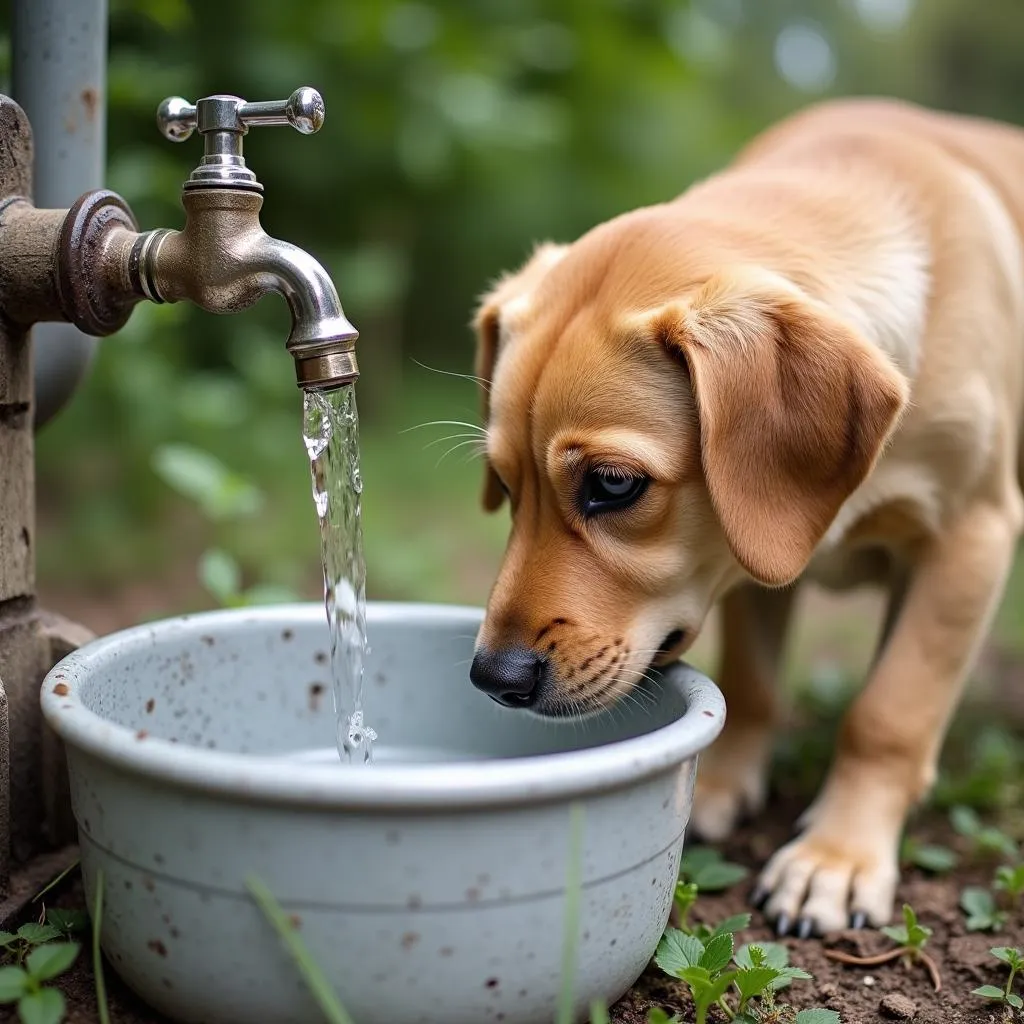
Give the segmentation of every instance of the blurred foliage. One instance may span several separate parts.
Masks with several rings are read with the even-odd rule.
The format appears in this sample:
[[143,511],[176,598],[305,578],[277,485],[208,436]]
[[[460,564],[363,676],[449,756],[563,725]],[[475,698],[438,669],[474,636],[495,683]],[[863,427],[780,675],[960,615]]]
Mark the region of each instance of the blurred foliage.
[[[422,432],[403,430],[427,419],[476,419],[478,402],[473,385],[420,368],[467,372],[473,345],[466,325],[476,297],[496,273],[521,260],[538,239],[569,240],[597,222],[632,207],[669,198],[725,162],[744,140],[771,121],[820,96],[881,92],[1015,120],[1024,116],[1024,5],[1015,0],[739,0],[347,0],[265,1],[111,0],[108,185],[127,197],[143,227],[180,226],[179,188],[201,153],[197,136],[177,146],[158,135],[153,112],[164,97],[229,91],[253,100],[283,98],[300,84],[313,85],[325,95],[328,117],[320,134],[307,138],[282,128],[254,130],[245,141],[247,159],[265,186],[266,229],[314,252],[331,269],[348,314],[361,330],[359,396],[364,429],[365,527],[371,595],[483,600],[506,523],[478,512],[476,469],[455,455],[439,465]],[[39,438],[40,572],[53,585],[109,586],[126,577],[152,576],[209,548],[224,553],[238,571],[206,558],[206,585],[241,594],[246,579],[317,593],[317,537],[300,434],[301,404],[284,344],[289,321],[283,302],[271,297],[243,315],[216,318],[186,306],[140,307],[120,335],[102,342],[87,384]]]

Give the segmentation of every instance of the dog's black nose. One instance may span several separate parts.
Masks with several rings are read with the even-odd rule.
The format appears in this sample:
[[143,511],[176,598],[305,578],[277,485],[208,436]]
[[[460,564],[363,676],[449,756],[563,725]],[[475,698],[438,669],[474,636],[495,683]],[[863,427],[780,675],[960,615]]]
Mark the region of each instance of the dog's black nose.
[[537,696],[537,690],[546,668],[546,662],[534,652],[524,648],[513,647],[499,650],[479,649],[474,657],[470,671],[470,677],[473,684],[497,702],[507,707],[522,708],[532,706]]

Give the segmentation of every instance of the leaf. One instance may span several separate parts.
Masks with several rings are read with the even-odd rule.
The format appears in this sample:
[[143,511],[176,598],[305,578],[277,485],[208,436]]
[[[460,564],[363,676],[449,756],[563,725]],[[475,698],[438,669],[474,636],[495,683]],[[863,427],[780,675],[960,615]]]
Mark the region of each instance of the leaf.
[[799,1011],[795,1017],[794,1024],[839,1024],[840,1018],[838,1011],[821,1008],[813,1008]]
[[0,967],[0,1003],[7,1003],[16,1002],[25,992],[29,984],[29,979],[27,974],[21,967],[11,966]]
[[1024,863],[1013,867],[1005,865],[997,869],[993,884],[994,888],[1008,892],[1015,897],[1024,893]]
[[164,482],[183,496],[195,502],[209,518],[216,521],[248,515],[258,511],[262,504],[262,494],[252,483],[228,468],[210,453],[188,445],[178,444],[164,444],[157,449],[153,458],[153,469]]
[[594,1001],[590,1007],[590,1011],[589,1024],[610,1024],[610,1019],[606,1005],[600,1001]]
[[1007,993],[1006,1000],[1010,1005],[1016,1009],[1024,1008],[1024,999],[1015,993]]
[[742,913],[730,917],[719,923],[714,929],[712,935],[715,936],[722,934],[738,932],[748,927],[750,924],[752,916],[750,913]]
[[41,944],[61,937],[60,933],[53,925],[30,922],[20,927],[17,933],[18,937],[33,945]]
[[990,953],[999,960],[1012,966],[1017,963],[1020,963],[1024,954],[1019,950],[1013,947],[994,947],[990,949]]
[[945,846],[925,844],[921,845],[913,844],[909,852],[908,860],[917,867],[935,874],[942,874],[947,873],[955,868],[958,862],[958,857],[954,851]]
[[765,966],[740,969],[735,980],[740,993],[741,998],[745,1001],[753,997],[761,995],[778,977],[778,971],[774,968]]
[[998,1000],[1002,1002],[1005,994],[1003,990],[993,985],[984,985],[970,991],[971,993],[988,999]]
[[900,946],[906,946],[910,944],[909,939],[909,935],[906,929],[902,924],[897,926],[883,926],[880,931]]
[[963,805],[957,805],[950,809],[950,822],[955,831],[961,835],[970,838],[976,837],[981,828],[981,821],[973,808]]
[[789,962],[789,953],[787,948],[780,943],[766,942],[747,943],[739,949],[734,958],[735,962],[742,968],[748,968],[754,966],[751,951],[755,948],[760,950],[763,958],[763,965],[779,969],[786,967]]
[[60,1024],[64,1017],[65,1009],[65,998],[59,990],[54,988],[44,988],[23,997],[18,1004],[19,1016],[22,1024]]
[[691,877],[704,868],[722,860],[720,853],[712,847],[702,846],[693,846],[684,852],[680,866],[680,876]]
[[6,947],[17,940],[17,936],[10,932],[4,931],[0,931],[0,948]]
[[26,959],[25,966],[29,974],[37,981],[45,981],[54,978],[68,970],[75,960],[80,950],[80,944],[76,942],[47,943],[35,948]]
[[56,928],[64,934],[71,934],[87,931],[90,923],[88,913],[83,910],[67,910],[56,908],[47,910],[46,923]]
[[1006,914],[997,909],[993,896],[987,889],[975,886],[967,886],[961,894],[960,905],[967,915],[966,927],[968,931],[998,930],[1005,921]]
[[656,963],[666,974],[681,978],[681,970],[698,965],[704,952],[704,947],[700,940],[677,929],[667,929],[659,943],[655,956]]
[[671,1018],[663,1009],[654,1007],[648,1011],[647,1024],[676,1024],[678,1017],[674,1015]]
[[699,890],[707,892],[721,891],[729,888],[748,877],[749,871],[745,866],[724,862],[709,865],[701,870],[694,878]]
[[724,933],[715,936],[708,942],[698,964],[706,969],[714,976],[728,965],[733,956],[734,950],[734,941],[732,933]]
[[199,560],[198,572],[200,580],[205,589],[224,604],[231,604],[238,595],[241,584],[241,570],[237,562],[230,554],[219,548],[205,550]]

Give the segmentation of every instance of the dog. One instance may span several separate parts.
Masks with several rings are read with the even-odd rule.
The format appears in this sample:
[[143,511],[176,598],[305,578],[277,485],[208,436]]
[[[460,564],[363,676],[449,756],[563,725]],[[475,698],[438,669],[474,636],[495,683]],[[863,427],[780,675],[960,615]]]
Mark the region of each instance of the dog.
[[898,877],[898,847],[907,814],[930,790],[946,729],[999,602],[1024,519],[1021,444],[1024,368],[1024,129],[879,98],[850,98],[807,107],[753,139],[726,168],[661,205],[637,209],[598,225],[571,244],[544,243],[484,295],[473,318],[486,424],[485,509],[511,504],[510,534],[476,644],[470,679],[499,702],[544,716],[581,716],[615,704],[650,671],[683,655],[716,604],[723,617],[720,687],[729,709],[724,732],[700,761],[691,828],[708,841],[720,840],[765,801],[780,654],[795,595],[804,579],[841,589],[868,584],[885,588],[888,607],[872,669],[841,724],[828,776],[791,842],[776,851],[761,872],[753,896],[780,933],[807,935],[890,920]]

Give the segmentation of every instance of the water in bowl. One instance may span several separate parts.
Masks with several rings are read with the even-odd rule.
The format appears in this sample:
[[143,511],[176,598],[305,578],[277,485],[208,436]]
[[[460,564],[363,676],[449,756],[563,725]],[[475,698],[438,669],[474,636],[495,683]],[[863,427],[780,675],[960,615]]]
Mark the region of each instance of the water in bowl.
[[375,731],[363,721],[363,664],[366,651],[365,568],[362,545],[358,415],[353,386],[325,392],[306,392],[304,399],[303,435],[310,462],[313,498],[320,526],[326,612],[331,636],[330,652],[334,703],[338,722],[337,752],[344,763],[365,764],[372,762]]

